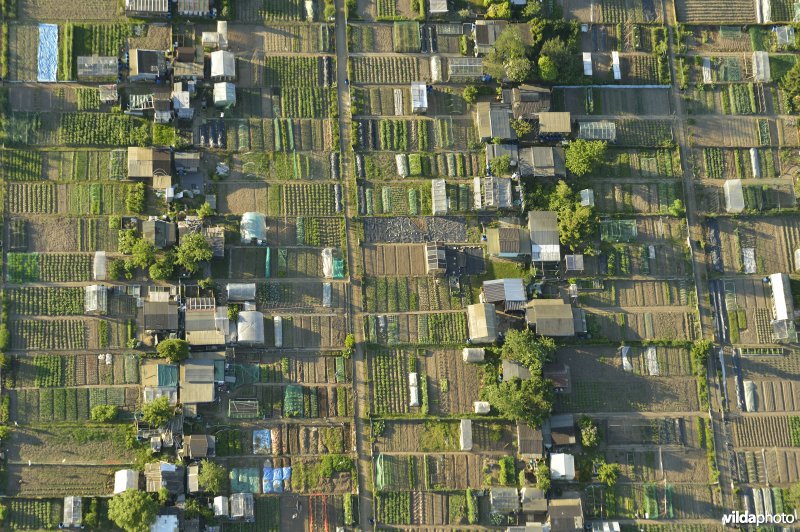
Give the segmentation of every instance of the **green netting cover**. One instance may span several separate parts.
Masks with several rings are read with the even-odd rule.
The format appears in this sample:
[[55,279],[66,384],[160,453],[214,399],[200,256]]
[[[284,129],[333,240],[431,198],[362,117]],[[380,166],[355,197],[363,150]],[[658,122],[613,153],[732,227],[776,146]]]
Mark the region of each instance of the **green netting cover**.
[[265,269],[265,278],[269,278],[270,277],[271,265],[271,248],[267,248],[266,250]]
[[284,394],[284,415],[290,417],[295,417],[302,416],[303,412],[303,388],[299,385],[288,385]]
[[233,387],[238,388],[242,386],[252,384],[260,381],[260,370],[258,365],[254,364],[232,364],[233,370],[236,379]]
[[260,473],[258,468],[232,468],[229,473],[230,483],[230,489],[232,493],[260,493]]
[[340,258],[333,258],[333,276],[331,276],[335,279],[340,279],[344,278],[344,260]]

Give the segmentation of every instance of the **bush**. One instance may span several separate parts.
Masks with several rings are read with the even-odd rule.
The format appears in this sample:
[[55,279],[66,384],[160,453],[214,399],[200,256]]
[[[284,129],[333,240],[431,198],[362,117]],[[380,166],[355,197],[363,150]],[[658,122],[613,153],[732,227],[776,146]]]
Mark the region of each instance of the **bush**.
[[477,524],[479,520],[479,509],[477,497],[475,491],[471,489],[467,489],[466,492],[467,519],[469,524]]
[[189,344],[185,340],[179,339],[168,339],[160,341],[157,347],[157,352],[160,357],[165,358],[171,363],[177,363],[187,358],[189,354]]
[[515,461],[512,456],[505,456],[499,460],[499,481],[502,486],[512,486],[516,485],[517,479]]
[[128,187],[126,198],[126,207],[129,212],[136,214],[140,214],[145,211],[146,201],[146,191],[144,183],[136,183]]
[[463,89],[462,95],[465,101],[470,104],[475,103],[479,94],[479,91],[477,87],[473,85],[469,85]]
[[116,420],[118,413],[118,407],[115,405],[97,405],[92,408],[90,416],[92,421],[103,422],[110,422]]
[[162,396],[144,405],[143,410],[143,420],[147,423],[154,427],[160,427],[166,424],[173,416],[174,412],[173,407],[169,404],[169,400],[166,396]]

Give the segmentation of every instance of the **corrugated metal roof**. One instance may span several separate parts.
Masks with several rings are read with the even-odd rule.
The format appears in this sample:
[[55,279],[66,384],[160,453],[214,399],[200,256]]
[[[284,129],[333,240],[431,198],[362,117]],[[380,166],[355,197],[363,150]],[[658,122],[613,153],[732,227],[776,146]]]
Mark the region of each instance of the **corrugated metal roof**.
[[569,112],[541,112],[539,115],[539,130],[540,134],[551,134],[555,133],[560,134],[567,134],[571,132],[571,116]]
[[537,334],[548,336],[575,336],[575,325],[572,305],[565,302],[559,299],[534,299],[527,304],[526,317],[526,321],[535,326]]
[[496,340],[497,334],[496,313],[493,305],[486,303],[480,303],[467,306],[468,324],[470,339],[476,342],[492,342]]
[[532,260],[549,262],[554,261],[560,261],[560,246],[557,216],[556,212],[548,211],[532,211],[528,213],[528,222],[532,251]]
[[491,303],[514,301],[528,302],[523,281],[521,278],[506,278],[504,279],[488,280],[483,282],[484,297],[486,302]]

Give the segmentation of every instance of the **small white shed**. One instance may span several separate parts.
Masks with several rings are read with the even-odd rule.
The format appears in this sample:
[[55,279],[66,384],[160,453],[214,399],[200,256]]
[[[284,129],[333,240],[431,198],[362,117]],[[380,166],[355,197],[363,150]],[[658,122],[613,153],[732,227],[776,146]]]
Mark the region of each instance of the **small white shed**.
[[230,108],[236,104],[236,89],[234,84],[229,82],[219,82],[214,84],[214,105],[219,108]]
[[479,414],[487,414],[490,412],[491,406],[489,402],[485,401],[474,401],[473,404],[474,413]]
[[472,420],[468,419],[462,419],[460,422],[460,450],[464,451],[468,451],[472,450],[473,445],[472,432]]
[[462,357],[464,362],[483,362],[485,357],[485,349],[472,347],[473,348],[463,348],[462,353]]

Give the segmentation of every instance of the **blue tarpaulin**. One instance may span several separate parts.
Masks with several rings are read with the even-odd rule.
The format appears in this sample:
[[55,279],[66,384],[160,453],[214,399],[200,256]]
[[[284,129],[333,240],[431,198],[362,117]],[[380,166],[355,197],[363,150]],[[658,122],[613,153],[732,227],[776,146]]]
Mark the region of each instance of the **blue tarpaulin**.
[[291,467],[275,468],[265,467],[263,468],[262,489],[263,493],[283,493],[284,489],[284,481],[287,481],[291,479]]
[[57,81],[58,58],[58,26],[54,24],[39,24],[38,63],[37,81],[42,82],[53,82]]

